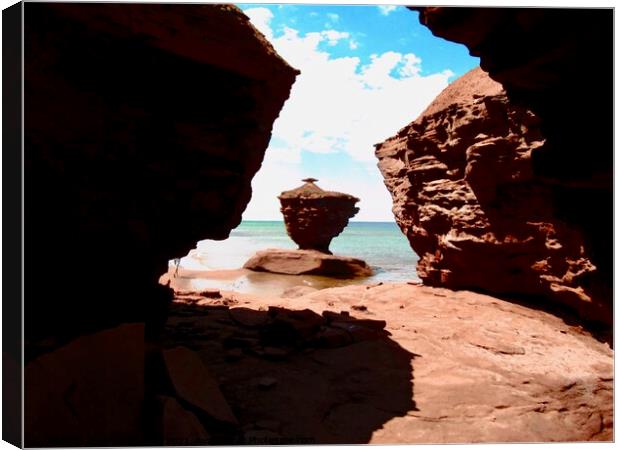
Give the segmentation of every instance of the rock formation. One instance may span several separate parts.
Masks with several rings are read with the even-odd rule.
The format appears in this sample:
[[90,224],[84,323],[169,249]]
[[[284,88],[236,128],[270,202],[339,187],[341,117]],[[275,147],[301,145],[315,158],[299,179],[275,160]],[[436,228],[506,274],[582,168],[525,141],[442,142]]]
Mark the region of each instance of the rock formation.
[[[155,307],[147,292],[157,288],[157,278],[167,270],[167,260],[185,254],[199,238],[224,239],[238,223],[251,194],[251,179],[259,168],[270,137],[272,125],[289,93],[297,72],[281,59],[236,7],[215,5],[31,4],[25,7],[25,107],[29,112],[25,120],[25,169],[29,183],[26,187],[26,271],[33,281],[26,296],[27,332],[44,334],[66,327],[68,334],[79,326],[90,330],[112,323],[143,319],[144,312]],[[67,275],[71,277],[71,293],[49,291]],[[99,309],[92,314],[79,292],[86,292]]]
[[330,253],[329,246],[332,239],[340,234],[347,225],[350,218],[354,216],[360,209],[354,206],[360,199],[353,196],[339,192],[325,191],[314,183],[319,180],[308,178],[303,180],[305,184],[295,189],[284,192],[278,197],[281,203],[281,209],[288,234],[298,245],[300,249],[309,250],[316,250],[326,253]]
[[350,218],[360,210],[355,205],[360,199],[348,194],[323,190],[314,183],[319,180],[308,178],[303,180],[305,184],[295,189],[283,192],[279,197],[288,235],[299,245],[299,250],[269,249],[258,252],[243,265],[245,269],[293,275],[307,274],[349,278],[372,275],[372,269],[362,260],[350,257],[333,255],[329,250],[330,241],[340,234],[347,225]]
[[[224,239],[238,223],[251,194],[251,179],[260,166],[270,138],[272,125],[289,93],[298,72],[281,59],[237,7],[222,5],[32,3],[24,6],[25,146],[25,315],[26,363],[79,337],[126,323],[146,323],[146,335],[154,341],[165,320],[172,292],[156,282],[167,269],[169,259],[185,254],[200,238]],[[117,445],[134,440],[116,433],[79,435],[78,430],[59,427],[68,432],[53,441],[58,445]],[[100,424],[117,420],[113,406],[97,418]],[[86,361],[72,376],[88,373],[90,361]],[[26,427],[27,446],[39,431]],[[123,370],[122,359],[109,366]],[[25,396],[37,395],[36,389],[29,388]],[[45,414],[30,407],[26,414]],[[45,441],[45,435],[38,433],[37,442]]]
[[[531,110],[539,117],[545,143],[532,152],[532,169],[535,179],[551,192],[555,217],[580,229],[585,240],[586,250],[597,269],[588,282],[591,289],[599,291],[598,295],[611,310],[613,277],[613,252],[611,244],[613,233],[612,201],[613,190],[613,11],[609,9],[453,8],[429,7],[420,9],[420,21],[437,36],[466,45],[472,55],[480,57],[481,67],[494,79],[502,84],[510,100]],[[613,321],[610,314],[605,321]]]
[[546,144],[540,131],[540,120],[535,114],[510,102],[500,84],[491,79],[477,67],[446,88],[418,119],[375,148],[379,166],[394,200],[393,210],[399,225],[420,257],[417,273],[426,284],[456,288],[473,288],[501,294],[522,294],[542,297],[575,309],[586,319],[606,320],[611,316],[608,307],[590,286],[589,280],[597,271],[584,248],[584,239],[580,232],[555,216],[553,191],[534,177],[531,154]]
[[365,276],[370,276],[372,272],[371,268],[362,260],[355,258],[328,254],[314,250],[300,250],[269,249],[258,252],[244,264],[244,268],[256,271],[262,271],[293,275],[299,275],[303,274],[350,278]]

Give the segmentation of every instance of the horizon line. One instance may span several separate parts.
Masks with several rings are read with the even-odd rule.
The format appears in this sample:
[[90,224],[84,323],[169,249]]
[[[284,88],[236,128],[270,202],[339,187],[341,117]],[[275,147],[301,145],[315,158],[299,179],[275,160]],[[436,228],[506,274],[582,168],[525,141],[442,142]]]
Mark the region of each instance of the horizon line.
[[[396,223],[395,219],[391,220],[349,220],[349,223]],[[284,222],[284,219],[242,219],[241,223],[242,222]]]

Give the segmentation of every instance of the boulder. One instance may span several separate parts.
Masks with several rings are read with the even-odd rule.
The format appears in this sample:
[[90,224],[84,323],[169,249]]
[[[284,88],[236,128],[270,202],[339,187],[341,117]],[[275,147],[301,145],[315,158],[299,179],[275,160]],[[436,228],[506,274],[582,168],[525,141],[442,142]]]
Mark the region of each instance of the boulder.
[[511,103],[502,86],[477,67],[447,87],[416,121],[399,131],[397,135],[376,146],[378,164],[394,202],[393,209],[397,222],[420,258],[417,266],[418,274],[427,285],[475,289],[506,295],[529,295],[567,306],[580,313],[584,319],[606,321],[611,317],[609,307],[590,284],[597,271],[586,249],[584,236],[579,229],[558,218],[555,213],[553,191],[534,177],[531,154],[545,144],[538,117],[530,111]]
[[362,260],[350,257],[333,255],[315,250],[268,249],[258,252],[244,264],[244,268],[256,271],[295,275],[307,274],[312,275],[321,275],[335,277],[350,278],[370,276],[372,272],[371,268]]

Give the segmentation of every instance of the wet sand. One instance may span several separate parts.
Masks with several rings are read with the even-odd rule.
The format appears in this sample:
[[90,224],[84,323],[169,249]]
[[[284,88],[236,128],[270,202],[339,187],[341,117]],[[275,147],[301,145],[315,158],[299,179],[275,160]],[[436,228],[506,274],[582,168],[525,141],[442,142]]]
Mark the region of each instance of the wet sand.
[[176,291],[199,291],[207,289],[216,289],[224,291],[231,291],[262,296],[279,296],[288,289],[301,286],[319,290],[329,288],[373,283],[370,277],[346,279],[309,275],[287,275],[253,271],[245,269],[234,269],[202,271],[179,268],[178,270],[171,268],[162,281],[169,279],[171,287]]

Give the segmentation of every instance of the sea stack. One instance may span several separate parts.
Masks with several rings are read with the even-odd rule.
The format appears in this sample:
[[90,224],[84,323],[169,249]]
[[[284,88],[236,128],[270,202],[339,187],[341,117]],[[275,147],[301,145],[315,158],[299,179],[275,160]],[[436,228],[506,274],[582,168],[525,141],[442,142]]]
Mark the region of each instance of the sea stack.
[[279,198],[288,235],[300,247],[296,250],[282,249],[268,249],[257,253],[245,263],[244,268],[257,271],[296,275],[307,274],[329,276],[343,278],[352,278],[372,275],[372,270],[362,259],[333,255],[328,248],[332,239],[340,234],[348,224],[349,219],[360,210],[355,205],[360,199],[348,194],[323,190],[314,183],[319,180],[312,178],[306,178],[303,185],[293,190],[282,192]]
[[360,200],[352,195],[339,192],[325,191],[315,184],[318,180],[314,178],[305,178],[303,186],[284,192],[278,197],[281,203],[281,209],[288,234],[294,242],[298,245],[300,250],[316,250],[330,255],[329,246],[332,239],[340,234],[348,224],[349,219],[355,215],[360,209],[354,205]]

